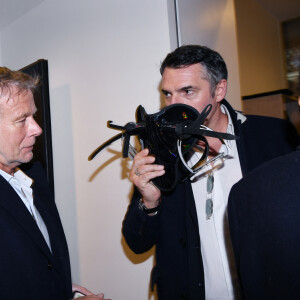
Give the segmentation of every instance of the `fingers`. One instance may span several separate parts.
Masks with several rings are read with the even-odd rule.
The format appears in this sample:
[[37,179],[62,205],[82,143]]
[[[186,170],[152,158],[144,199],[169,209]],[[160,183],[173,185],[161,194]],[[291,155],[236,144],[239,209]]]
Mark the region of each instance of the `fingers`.
[[155,160],[155,157],[149,155],[149,149],[144,149],[135,156],[130,174],[130,179],[138,189],[142,196],[144,203],[148,205],[154,207],[160,198],[161,194],[158,188],[152,184],[152,180],[157,177],[165,174],[164,166],[160,165],[154,164]]
[[104,294],[102,293],[98,294],[97,295],[99,299],[100,299],[107,300],[112,300],[110,299],[105,298],[105,299],[104,298]]
[[72,285],[72,289],[73,293],[75,291],[77,291],[85,295],[94,295],[93,293],[84,287],[81,286],[77,284],[73,283]]
[[[159,165],[153,164],[155,161],[155,157],[151,156],[148,156],[149,152],[149,150],[148,149],[144,149],[135,156],[134,160],[130,174],[130,179],[134,184],[141,179],[137,178],[141,176],[147,174],[147,175],[147,176],[143,178],[143,181],[147,182],[152,179],[158,176],[160,176],[164,174],[164,170],[163,172],[161,171],[165,169],[163,165]],[[151,173],[153,174],[148,174],[146,173]]]
[[132,181],[135,181],[135,179],[139,179],[139,177],[144,176],[143,180],[147,181],[163,174],[164,174],[164,166],[162,165],[156,165],[152,164],[150,165],[141,165],[138,167],[132,169],[133,173],[133,176]]
[[149,151],[148,149],[144,149],[135,156],[132,169],[133,170],[135,171],[138,168],[144,165],[146,165],[153,164],[155,161],[155,157],[153,156],[149,156]]
[[110,299],[104,299],[104,294],[102,293],[100,293],[96,295],[91,292],[87,289],[77,284],[72,283],[72,290],[73,292],[77,291],[87,296],[80,297],[80,299],[85,300],[95,299],[112,300]]

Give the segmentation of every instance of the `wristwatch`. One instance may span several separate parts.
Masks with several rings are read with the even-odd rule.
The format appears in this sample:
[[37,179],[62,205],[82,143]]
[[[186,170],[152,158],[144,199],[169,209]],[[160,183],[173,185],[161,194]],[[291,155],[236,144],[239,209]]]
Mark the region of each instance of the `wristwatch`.
[[152,214],[155,215],[157,214],[160,207],[160,204],[161,200],[159,200],[159,202],[158,206],[157,206],[153,208],[147,208],[142,200],[143,199],[140,199],[139,204],[139,209],[141,210],[148,215]]

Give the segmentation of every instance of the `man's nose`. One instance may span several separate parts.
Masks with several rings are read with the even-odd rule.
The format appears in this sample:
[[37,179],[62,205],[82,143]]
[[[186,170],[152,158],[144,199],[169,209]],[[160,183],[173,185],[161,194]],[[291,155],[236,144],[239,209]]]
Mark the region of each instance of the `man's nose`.
[[168,103],[172,104],[175,104],[180,103],[180,97],[176,95],[172,95],[169,100],[171,101]]
[[36,136],[38,136],[42,134],[42,130],[40,126],[38,124],[32,116],[32,118],[30,126],[31,135]]

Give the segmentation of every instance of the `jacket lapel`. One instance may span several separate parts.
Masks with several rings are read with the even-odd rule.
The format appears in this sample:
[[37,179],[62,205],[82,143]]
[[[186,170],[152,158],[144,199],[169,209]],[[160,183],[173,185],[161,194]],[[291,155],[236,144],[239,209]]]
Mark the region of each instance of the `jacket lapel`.
[[49,235],[52,254],[51,257],[51,262],[55,267],[62,281],[67,285],[69,284],[69,278],[71,278],[69,262],[69,258],[68,249],[63,229],[55,203],[44,174],[43,172],[41,175],[41,168],[36,165],[26,172],[27,175],[34,180],[32,187],[33,191],[34,200],[34,204],[36,208],[39,212],[46,226]]
[[49,236],[52,252],[53,256],[55,257],[57,253],[57,249],[56,245],[58,241],[56,240],[60,240],[60,236],[58,232],[57,233],[58,227],[57,229],[58,225],[57,221],[54,216],[53,209],[54,209],[48,200],[50,199],[45,199],[47,195],[41,194],[39,190],[35,189],[33,185],[33,187],[34,203],[42,218],[47,228],[47,229]]
[[[242,174],[244,176],[248,169],[247,164],[247,162],[245,150],[244,136],[242,133],[242,122],[241,120],[237,118],[237,113],[224,98],[221,103],[225,105],[229,112],[234,126],[234,129],[235,135],[239,137],[236,141],[236,143],[240,161]],[[247,121],[248,120],[244,121],[247,122]]]
[[32,216],[22,201],[14,190],[6,180],[0,175],[0,206],[11,216],[14,221],[20,225],[20,226],[28,236],[40,249],[48,258],[50,260],[52,260],[52,255],[44,239],[44,238]]

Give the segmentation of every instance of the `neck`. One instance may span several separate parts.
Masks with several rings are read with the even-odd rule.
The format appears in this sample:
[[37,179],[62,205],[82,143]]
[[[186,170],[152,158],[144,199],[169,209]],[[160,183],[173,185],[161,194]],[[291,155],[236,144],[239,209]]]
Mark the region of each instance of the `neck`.
[[[207,126],[211,129],[218,132],[222,132],[226,133],[228,126],[228,119],[227,115],[222,113],[221,109],[219,108],[220,109],[216,110],[212,119]],[[219,139],[210,137],[206,137],[209,144],[210,149],[209,156],[210,158],[215,156],[218,154],[221,147],[222,143]]]
[[16,166],[8,166],[1,163],[0,164],[0,169],[9,174],[12,176],[13,176],[15,172]]
[[208,118],[207,126],[211,129],[218,132],[225,132],[227,131],[228,123],[228,118],[226,113],[222,113],[221,106],[220,108],[220,103],[216,104],[218,105],[217,107],[212,113],[209,119]]

